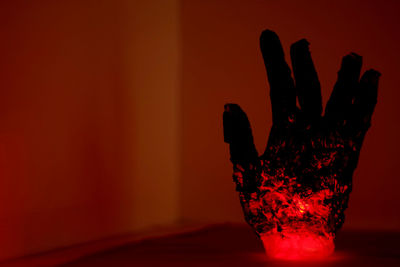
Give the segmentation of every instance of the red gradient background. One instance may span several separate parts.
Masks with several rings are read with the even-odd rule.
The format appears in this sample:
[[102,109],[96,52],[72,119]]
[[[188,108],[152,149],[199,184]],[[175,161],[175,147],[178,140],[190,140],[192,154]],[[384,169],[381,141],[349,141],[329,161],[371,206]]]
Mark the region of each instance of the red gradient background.
[[399,104],[398,73],[400,36],[399,31],[398,1],[341,0],[337,1],[253,0],[166,0],[132,1],[127,0],[51,1],[0,1],[0,260],[110,237],[159,225],[182,223],[208,223],[243,220],[237,195],[232,182],[228,146],[222,142],[222,106],[227,102],[239,103],[247,113],[252,124],[257,148],[263,151],[271,124],[271,115],[266,76],[258,44],[259,33],[267,27],[278,33],[287,52],[291,43],[301,38],[308,38],[321,83],[324,104],[329,96],[343,55],[355,51],[364,57],[364,69],[375,68],[382,72],[378,103],[371,128],[367,135],[354,179],[354,190],[351,196],[345,228],[400,230],[399,157]]

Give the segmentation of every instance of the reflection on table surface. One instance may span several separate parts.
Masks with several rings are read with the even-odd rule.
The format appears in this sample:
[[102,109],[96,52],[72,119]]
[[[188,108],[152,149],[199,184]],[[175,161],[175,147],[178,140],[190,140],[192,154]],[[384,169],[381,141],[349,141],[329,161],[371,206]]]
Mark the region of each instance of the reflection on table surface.
[[65,265],[70,267],[87,266],[243,266],[247,267],[252,266],[353,266],[357,265],[364,266],[400,266],[400,233],[390,232],[350,231],[341,231],[337,236],[335,253],[327,259],[315,261],[278,261],[270,260],[265,256],[263,247],[261,242],[247,225],[237,224],[219,224],[209,226],[190,232],[156,238],[150,238],[100,253],[89,256]]

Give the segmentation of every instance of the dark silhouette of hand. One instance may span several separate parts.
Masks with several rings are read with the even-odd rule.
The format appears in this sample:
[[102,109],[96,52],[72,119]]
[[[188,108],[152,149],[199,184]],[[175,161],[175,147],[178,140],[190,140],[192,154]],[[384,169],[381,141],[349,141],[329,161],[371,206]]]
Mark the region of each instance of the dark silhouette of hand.
[[[326,107],[323,117],[320,85],[308,47],[308,42],[304,39],[293,44],[290,49],[294,79],[286,62],[280,40],[274,32],[267,30],[261,34],[260,45],[266,68],[270,89],[273,123],[265,151],[260,157],[255,148],[248,118],[237,104],[226,104],[223,116],[224,132],[224,139],[230,146],[230,154],[234,172],[233,177],[235,181],[246,220],[263,240],[267,251],[271,256],[285,258],[307,256],[315,252],[322,256],[333,252],[333,241],[335,233],[343,225],[344,213],[352,187],[352,176],[357,164],[362,143],[371,121],[371,117],[377,100],[377,90],[380,73],[374,70],[368,70],[360,77],[362,58],[358,55],[353,53],[344,57],[338,74],[338,78]],[[296,107],[296,96],[300,106]]]

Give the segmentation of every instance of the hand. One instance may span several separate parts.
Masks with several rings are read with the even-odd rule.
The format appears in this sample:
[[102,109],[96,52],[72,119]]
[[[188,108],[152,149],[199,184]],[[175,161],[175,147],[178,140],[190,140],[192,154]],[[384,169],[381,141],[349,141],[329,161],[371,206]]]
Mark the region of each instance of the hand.
[[[294,82],[291,76],[291,72],[284,58],[284,54],[279,38],[274,32],[267,30],[261,34],[260,45],[269,81],[273,123],[265,152],[259,157],[255,147],[248,118],[237,104],[226,104],[223,116],[224,132],[224,139],[230,146],[230,154],[234,172],[233,176],[246,220],[264,242],[268,255],[283,258],[308,256],[316,252],[320,256],[331,253],[334,248],[333,241],[335,233],[343,224],[344,214],[352,187],[352,176],[357,164],[362,143],[371,121],[371,117],[377,100],[377,90],[380,73],[374,70],[367,70],[359,80],[362,62],[362,57],[353,53],[344,57],[333,91],[322,117],[322,109],[320,85],[308,47],[309,43],[304,39],[292,44],[290,52],[293,69]],[[296,107],[296,96],[300,106]]]

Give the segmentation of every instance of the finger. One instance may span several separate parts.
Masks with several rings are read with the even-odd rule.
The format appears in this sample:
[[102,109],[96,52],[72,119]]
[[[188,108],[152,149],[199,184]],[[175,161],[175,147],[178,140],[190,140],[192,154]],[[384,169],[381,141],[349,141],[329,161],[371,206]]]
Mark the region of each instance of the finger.
[[230,159],[234,166],[234,178],[237,185],[237,190],[243,192],[247,191],[253,193],[256,189],[256,170],[258,166],[258,154],[255,147],[249,121],[246,115],[237,104],[226,104],[223,116],[224,141],[230,145]]
[[362,135],[367,131],[370,126],[371,118],[375,107],[377,102],[378,86],[380,74],[378,71],[372,69],[365,72],[362,77],[360,81],[359,88],[356,93],[353,106],[352,118],[350,122],[350,126],[354,128],[356,134],[360,134]]
[[311,56],[309,49],[309,44],[307,40],[303,39],[291,45],[291,58],[296,87],[297,94],[299,102],[303,115],[307,120],[314,121],[320,117],[322,112],[322,101],[320,84]]
[[296,106],[296,97],[293,80],[292,79],[290,70],[284,58],[283,48],[282,47],[278,36],[273,32],[269,30],[265,30],[260,37],[260,45],[267,73],[270,89],[271,106],[272,106],[273,123],[278,124],[287,122],[290,116],[294,113]]
[[225,110],[223,115],[224,137],[224,141],[230,144],[231,161],[234,163],[239,162],[248,161],[252,161],[258,158],[258,154],[254,145],[253,138],[249,121],[246,115],[242,110],[239,105],[235,104],[225,104]]
[[330,122],[335,123],[343,124],[348,115],[351,113],[351,109],[352,103],[358,84],[362,63],[362,57],[354,53],[348,55],[343,58],[341,68],[338,73],[338,78],[330,98],[327,104],[325,112],[325,116]]

